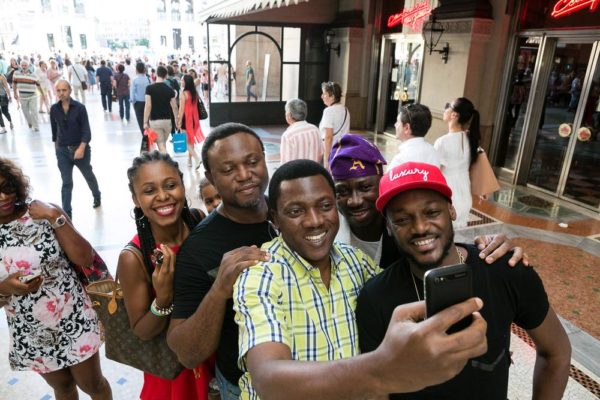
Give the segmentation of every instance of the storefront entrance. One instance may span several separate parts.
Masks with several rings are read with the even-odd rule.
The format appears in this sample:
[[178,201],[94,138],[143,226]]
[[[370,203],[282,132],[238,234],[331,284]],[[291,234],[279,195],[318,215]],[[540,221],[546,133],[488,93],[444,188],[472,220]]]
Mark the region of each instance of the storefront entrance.
[[555,37],[531,36],[519,38],[516,55],[505,104],[502,131],[496,156],[496,165],[513,174],[517,183],[524,184],[596,210],[600,210],[600,172],[596,169],[600,162],[600,106],[599,102],[600,88],[600,37]]
[[384,36],[382,43],[378,97],[376,128],[377,132],[383,132],[391,135],[395,135],[394,125],[396,121],[400,106],[412,103],[418,102],[422,70],[423,52],[423,41],[419,35],[409,35],[393,34]]

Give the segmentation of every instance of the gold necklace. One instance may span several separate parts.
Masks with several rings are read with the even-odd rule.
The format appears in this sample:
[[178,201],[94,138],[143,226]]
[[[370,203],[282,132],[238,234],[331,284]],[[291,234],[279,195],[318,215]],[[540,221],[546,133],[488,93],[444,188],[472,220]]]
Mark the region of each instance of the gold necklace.
[[[418,301],[422,301],[421,300],[414,275],[414,274],[411,269],[411,271],[410,272],[414,287],[417,297]],[[459,246],[455,246],[455,249],[457,253],[460,263],[460,264],[464,264],[465,262],[465,258],[460,251],[458,247]]]

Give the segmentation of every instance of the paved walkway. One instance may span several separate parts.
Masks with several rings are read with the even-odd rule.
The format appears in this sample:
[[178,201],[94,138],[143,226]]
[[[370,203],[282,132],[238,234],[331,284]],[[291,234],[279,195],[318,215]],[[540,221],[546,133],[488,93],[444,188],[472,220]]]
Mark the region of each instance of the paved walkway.
[[[476,233],[504,232],[524,246],[543,278],[553,305],[563,319],[574,347],[571,376],[564,399],[586,400],[600,397],[600,323],[598,319],[600,303],[599,273],[600,263],[600,222],[598,216],[524,189],[504,186],[491,201],[483,204],[475,204],[469,229],[457,233],[458,239],[470,241]],[[88,95],[88,110],[92,127],[92,163],[102,191],[102,208],[92,209],[93,198],[80,173],[74,172],[73,214],[75,226],[97,249],[114,273],[119,251],[135,232],[134,222],[130,215],[133,206],[127,186],[126,171],[138,150],[141,137],[135,119],[125,126],[118,118],[118,106],[114,103],[113,114],[103,114],[97,93]],[[40,132],[35,133],[28,129],[22,116],[13,103],[10,108],[15,124],[15,131],[0,136],[0,154],[18,162],[30,177],[33,188],[32,197],[60,204],[60,177],[56,163],[47,114],[41,114]],[[8,335],[5,317],[0,314],[0,399],[53,399],[51,391],[42,379],[34,373],[9,371],[7,359]],[[510,400],[531,398],[531,383],[535,353],[524,333],[515,328],[511,343],[514,363],[510,376],[509,395]],[[103,370],[113,389],[115,399],[137,399],[141,386],[141,372],[102,358]],[[279,140],[284,127],[255,127],[265,142],[269,171],[273,171],[279,162]],[[185,156],[176,156],[184,175],[188,198],[194,206],[200,207],[197,192],[198,181],[204,173],[188,167]],[[379,135],[376,142],[389,160],[396,150],[397,142]],[[209,132],[208,124],[203,122],[204,134]]]

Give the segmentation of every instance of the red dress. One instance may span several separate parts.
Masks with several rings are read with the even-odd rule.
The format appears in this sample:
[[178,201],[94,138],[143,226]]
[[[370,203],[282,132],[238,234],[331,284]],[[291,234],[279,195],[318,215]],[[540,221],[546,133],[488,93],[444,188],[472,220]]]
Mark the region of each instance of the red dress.
[[[199,365],[193,369],[184,369],[176,379],[168,380],[143,372],[144,376],[144,382],[140,396],[141,400],[208,400],[208,384],[214,376],[214,359],[210,359]],[[137,233],[131,241],[141,248]],[[179,251],[179,246],[175,246],[170,248],[175,254]]]
[[184,105],[184,128],[187,135],[187,139],[188,143],[200,143],[204,141],[204,136],[201,129],[199,116],[198,109],[198,96],[194,99],[189,91],[185,91],[184,93],[187,94],[186,99]]

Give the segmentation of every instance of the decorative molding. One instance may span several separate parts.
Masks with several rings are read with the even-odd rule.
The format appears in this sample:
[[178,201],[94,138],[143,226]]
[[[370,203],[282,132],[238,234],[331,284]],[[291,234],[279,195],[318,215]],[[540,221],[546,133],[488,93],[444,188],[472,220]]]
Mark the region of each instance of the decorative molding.
[[472,20],[457,20],[455,21],[447,21],[443,22],[444,28],[445,29],[444,34],[470,34],[472,31]]

